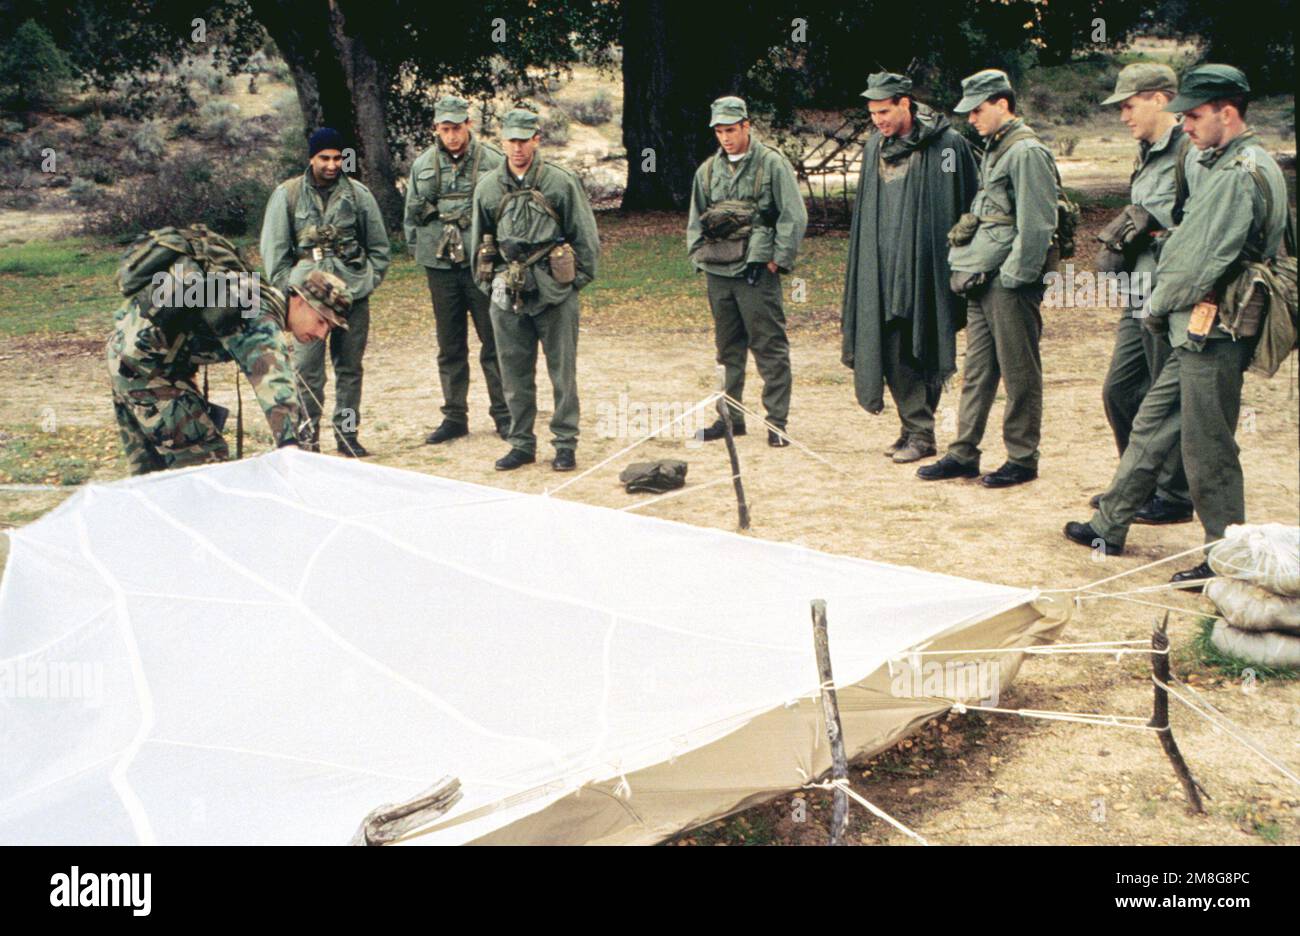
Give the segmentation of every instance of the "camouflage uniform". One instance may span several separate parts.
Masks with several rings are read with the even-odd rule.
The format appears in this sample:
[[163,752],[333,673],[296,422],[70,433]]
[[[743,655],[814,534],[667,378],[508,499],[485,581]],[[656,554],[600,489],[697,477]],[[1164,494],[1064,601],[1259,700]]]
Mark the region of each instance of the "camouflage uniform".
[[[225,413],[208,405],[193,380],[200,365],[235,361],[244,373],[264,411],[277,447],[295,444],[301,415],[286,335],[286,313],[283,299],[264,287],[261,314],[245,319],[231,334],[220,336],[200,321],[200,310],[193,310],[194,324],[168,340],[162,329],[144,313],[152,307],[151,289],[140,290],[116,312],[116,327],[107,344],[107,361],[119,431],[132,475],[223,460],[230,451],[220,432]],[[193,260],[181,260],[181,272],[186,276],[204,272]]]

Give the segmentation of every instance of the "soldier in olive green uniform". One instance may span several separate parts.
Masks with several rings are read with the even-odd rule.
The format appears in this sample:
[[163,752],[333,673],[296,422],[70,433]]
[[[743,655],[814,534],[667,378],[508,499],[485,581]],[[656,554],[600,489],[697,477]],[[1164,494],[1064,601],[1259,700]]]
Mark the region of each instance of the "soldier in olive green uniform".
[[[1114,93],[1101,103],[1120,106],[1121,118],[1139,141],[1137,162],[1131,178],[1130,202],[1098,235],[1103,244],[1097,259],[1098,272],[1124,275],[1119,293],[1125,304],[1118,325],[1112,358],[1103,387],[1103,405],[1121,457],[1129,442],[1133,421],[1143,398],[1171,353],[1168,341],[1144,328],[1139,313],[1150,293],[1160,247],[1181,218],[1187,191],[1183,163],[1192,147],[1176,116],[1162,108],[1177,94],[1177,76],[1168,65],[1135,62],[1120,71]],[[1135,522],[1161,524],[1191,521],[1192,508],[1180,453],[1176,448],[1158,478],[1154,495],[1136,514]]]
[[[155,283],[136,290],[117,312],[115,329],[106,346],[115,415],[130,471],[134,475],[225,460],[230,452],[222,433],[227,412],[206,400],[194,382],[199,366],[234,361],[247,378],[264,412],[276,447],[296,446],[302,414],[285,331],[304,343],[321,340],[334,327],[347,328],[340,313],[347,310],[346,288],[336,278],[316,272],[314,278],[286,297],[278,290],[263,283],[258,291],[260,305],[254,316],[232,305],[198,308],[160,304]],[[181,283],[207,272],[202,264],[185,256],[165,273]]]
[[471,242],[476,284],[491,300],[491,314],[505,394],[511,418],[509,434],[510,451],[495,463],[498,470],[511,470],[536,461],[536,364],[540,343],[554,391],[554,413],[550,425],[555,453],[553,468],[558,471],[573,470],[579,431],[579,405],[576,378],[576,356],[579,322],[579,290],[595,279],[600,247],[593,211],[581,182],[572,172],[544,161],[536,151],[540,142],[537,114],[517,108],[504,117],[502,135],[507,162],[480,180],[473,197]]
[[[714,320],[717,362],[725,368],[725,391],[738,402],[743,399],[747,350],[751,352],[764,383],[763,400],[768,423],[781,430],[786,428],[792,384],[789,348],[782,302],[780,272],[791,272],[807,226],[807,213],[792,166],[782,153],[752,138],[745,102],[737,97],[722,97],[712,103],[711,123],[721,148],[700,166],[694,177],[687,232],[687,251],[695,267],[707,274],[708,299]],[[721,419],[701,432],[705,441],[721,438],[724,432]],[[745,433],[745,413],[731,407],[731,416],[736,434]],[[768,443],[777,447],[789,444],[783,436],[769,429]]]
[[501,166],[504,158],[500,150],[478,139],[471,132],[467,101],[449,94],[435,104],[435,130],[440,139],[414,161],[406,194],[404,226],[407,242],[419,264],[425,268],[434,311],[439,352],[437,360],[443,397],[442,422],[424,441],[437,445],[469,433],[467,400],[470,377],[467,317],[472,321],[480,343],[479,359],[489,397],[489,411],[500,437],[507,438],[510,418],[504,398],[487,296],[475,287],[467,241],[470,235],[472,198],[478,179]]
[[[342,175],[342,137],[331,128],[320,128],[310,136],[310,164],[304,174],[278,185],[267,205],[259,244],[267,277],[278,289],[301,284],[309,272],[317,268],[342,278],[353,298],[347,328],[330,335],[329,348],[337,382],[333,423],[339,453],[355,458],[369,454],[358,440],[363,371],[362,362],[369,331],[369,297],[382,281],[390,261],[388,237],[376,199],[362,183]],[[296,347],[293,360],[304,388],[304,402],[311,425],[311,437],[303,447],[318,448],[319,424],[325,385],[324,342]]]
[[[1144,323],[1154,332],[1168,335],[1173,351],[1139,409],[1128,445],[1114,479],[1089,523],[1067,523],[1064,535],[1075,542],[1113,554],[1122,553],[1129,526],[1171,452],[1180,445],[1194,507],[1204,527],[1207,544],[1222,538],[1227,526],[1245,521],[1244,482],[1235,437],[1244,375],[1259,336],[1231,335],[1223,328],[1227,288],[1245,263],[1277,258],[1287,225],[1288,199],[1283,173],[1244,121],[1250,87],[1242,73],[1229,65],[1204,65],[1185,74],[1179,94],[1166,108],[1183,114],[1183,128],[1201,154],[1188,167],[1190,193],[1182,222],[1161,249],[1153,294],[1148,301]],[[1174,582],[1193,582],[1214,575],[1206,562],[1174,575]]]
[[1044,274],[1055,265],[1057,254],[1053,244],[1058,212],[1058,176],[1052,153],[1015,114],[1015,97],[1005,72],[989,68],[962,80],[963,97],[954,111],[966,114],[987,143],[981,166],[981,184],[969,211],[950,234],[953,289],[969,299],[966,353],[958,418],[958,436],[940,461],[917,470],[923,480],[978,476],[982,439],[1000,380],[1005,383],[1007,397],[1003,430],[1008,461],[981,481],[985,487],[1000,488],[1023,483],[1037,478],[1042,417],[1042,372],[1039,348],[1042,326],[1040,306],[1045,288]]

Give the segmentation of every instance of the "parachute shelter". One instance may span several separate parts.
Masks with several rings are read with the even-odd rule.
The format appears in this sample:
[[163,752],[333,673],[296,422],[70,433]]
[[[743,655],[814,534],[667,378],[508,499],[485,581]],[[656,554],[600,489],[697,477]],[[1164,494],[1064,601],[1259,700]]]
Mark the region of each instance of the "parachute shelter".
[[[905,652],[1018,647],[1048,642],[1064,622],[1039,612],[1034,592],[836,555],[617,511],[284,449],[258,458],[90,486],[33,524],[16,531],[0,592],[0,843],[346,843],[376,806],[410,801],[444,774],[459,778],[464,797],[410,843],[649,843],[800,786],[830,766],[810,624],[810,599],[827,600],[831,651],[849,755],[876,752],[949,707],[950,683],[923,677],[991,666],[1003,690],[1016,673],[1021,653],[911,657]],[[989,689],[964,680],[968,700]]]

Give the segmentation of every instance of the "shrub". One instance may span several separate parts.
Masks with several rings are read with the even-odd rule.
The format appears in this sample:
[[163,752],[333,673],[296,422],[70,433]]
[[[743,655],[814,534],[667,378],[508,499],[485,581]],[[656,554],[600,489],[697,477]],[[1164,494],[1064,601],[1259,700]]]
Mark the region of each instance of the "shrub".
[[565,111],[557,107],[549,109],[539,122],[539,126],[543,143],[558,145],[563,145],[568,142],[570,135],[570,118]]
[[141,124],[130,136],[129,147],[132,155],[142,168],[150,169],[159,163],[167,149],[161,123],[152,119]]
[[197,136],[201,139],[214,142],[229,143],[236,143],[239,136],[239,126],[238,107],[230,102],[208,101],[200,107],[197,117]]
[[1072,156],[1079,142],[1079,138],[1077,135],[1067,134],[1055,142],[1054,147],[1059,155],[1066,157]]
[[118,171],[111,161],[97,156],[90,158],[82,168],[86,177],[100,185],[112,185],[117,181]]
[[103,116],[95,111],[86,115],[82,122],[82,129],[84,138],[89,141],[97,141],[105,123]]
[[69,187],[68,194],[73,203],[84,208],[92,207],[99,202],[103,192],[92,180],[81,177],[75,177]]
[[74,74],[70,59],[57,46],[52,36],[44,27],[31,19],[22,24],[0,48],[0,103],[16,110],[47,110],[62,100]]
[[261,177],[244,172],[232,161],[213,160],[203,153],[181,153],[165,159],[155,174],[138,179],[123,192],[106,197],[101,205],[86,217],[85,228],[88,233],[116,236],[134,234],[162,226],[201,223],[223,234],[237,236],[257,230],[271,189]]
[[596,90],[594,95],[585,101],[581,101],[572,107],[572,116],[582,124],[590,126],[597,126],[610,122],[614,114],[614,107],[612,99],[604,89]]

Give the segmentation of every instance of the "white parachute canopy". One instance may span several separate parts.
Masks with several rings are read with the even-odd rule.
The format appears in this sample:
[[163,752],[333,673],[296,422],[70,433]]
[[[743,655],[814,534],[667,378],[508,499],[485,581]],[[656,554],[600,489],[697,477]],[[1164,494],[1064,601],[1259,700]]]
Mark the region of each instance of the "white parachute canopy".
[[[89,487],[40,520],[13,533],[0,605],[0,843],[346,843],[375,807],[411,800],[445,774],[459,779],[464,797],[411,842],[650,842],[807,782],[829,764],[809,616],[810,599],[827,600],[832,658],[851,755],[879,749],[948,706],[942,679],[900,686],[897,659],[910,648],[1012,647],[1044,642],[1057,627],[1033,608],[1033,593],[599,508],[286,449],[258,458]],[[1021,654],[988,655],[1005,688]]]

